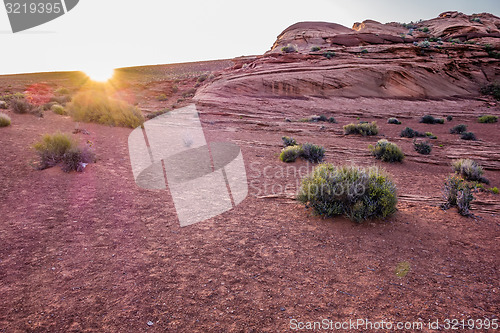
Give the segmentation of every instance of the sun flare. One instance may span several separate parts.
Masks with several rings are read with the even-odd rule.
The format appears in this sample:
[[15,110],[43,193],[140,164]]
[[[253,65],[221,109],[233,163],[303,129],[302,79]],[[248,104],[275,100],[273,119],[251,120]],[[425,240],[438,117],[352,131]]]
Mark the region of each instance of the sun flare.
[[106,82],[112,78],[114,74],[114,69],[108,68],[88,68],[83,71],[92,81],[101,82]]

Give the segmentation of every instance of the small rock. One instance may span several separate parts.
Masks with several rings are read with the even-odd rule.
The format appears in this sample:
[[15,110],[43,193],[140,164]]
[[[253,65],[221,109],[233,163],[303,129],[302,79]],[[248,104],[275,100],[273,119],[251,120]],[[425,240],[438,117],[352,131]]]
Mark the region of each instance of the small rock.
[[286,310],[285,307],[281,307],[280,309],[281,311],[285,311]]
[[285,118],[285,122],[292,122],[289,118]]
[[155,324],[151,321],[148,321],[147,324],[148,326],[152,326]]

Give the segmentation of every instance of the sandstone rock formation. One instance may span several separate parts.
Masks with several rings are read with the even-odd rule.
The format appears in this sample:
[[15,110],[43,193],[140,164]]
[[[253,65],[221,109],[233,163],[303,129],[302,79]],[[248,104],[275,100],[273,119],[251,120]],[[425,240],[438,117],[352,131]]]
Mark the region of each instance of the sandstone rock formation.
[[[494,51],[500,49],[500,18],[487,13],[471,15],[454,12],[446,12],[433,19],[410,24],[390,23],[384,24],[371,20],[355,23],[352,29],[334,23],[316,22],[303,22],[292,25],[279,35],[271,50],[260,56],[235,60],[235,66],[223,72],[212,82],[199,89],[195,99],[201,104],[218,105],[225,108],[241,109],[238,105],[253,104],[261,98],[278,98],[295,101],[293,105],[304,105],[299,101],[314,100],[320,104],[337,97],[351,98],[426,99],[474,98],[480,97],[480,87],[498,79],[500,74],[498,51],[487,53],[485,46],[489,44]],[[286,53],[283,48],[288,46],[292,52]],[[238,94],[238,101],[233,99]]]

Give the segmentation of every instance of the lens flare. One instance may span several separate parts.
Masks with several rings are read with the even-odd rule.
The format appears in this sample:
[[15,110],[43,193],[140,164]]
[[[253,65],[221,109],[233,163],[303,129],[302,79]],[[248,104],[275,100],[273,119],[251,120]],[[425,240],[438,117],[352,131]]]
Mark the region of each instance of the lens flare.
[[108,68],[102,68],[97,67],[93,68],[88,68],[82,71],[93,81],[100,82],[106,82],[110,80],[113,77],[114,73],[114,69]]

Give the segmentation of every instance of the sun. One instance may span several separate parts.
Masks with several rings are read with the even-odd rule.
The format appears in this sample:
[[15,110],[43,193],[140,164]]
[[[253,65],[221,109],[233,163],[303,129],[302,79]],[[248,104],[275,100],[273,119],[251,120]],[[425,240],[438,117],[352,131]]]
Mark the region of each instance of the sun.
[[96,67],[92,68],[88,68],[83,71],[92,81],[99,82],[106,82],[110,80],[113,77],[114,73],[114,69],[108,68],[103,68]]

